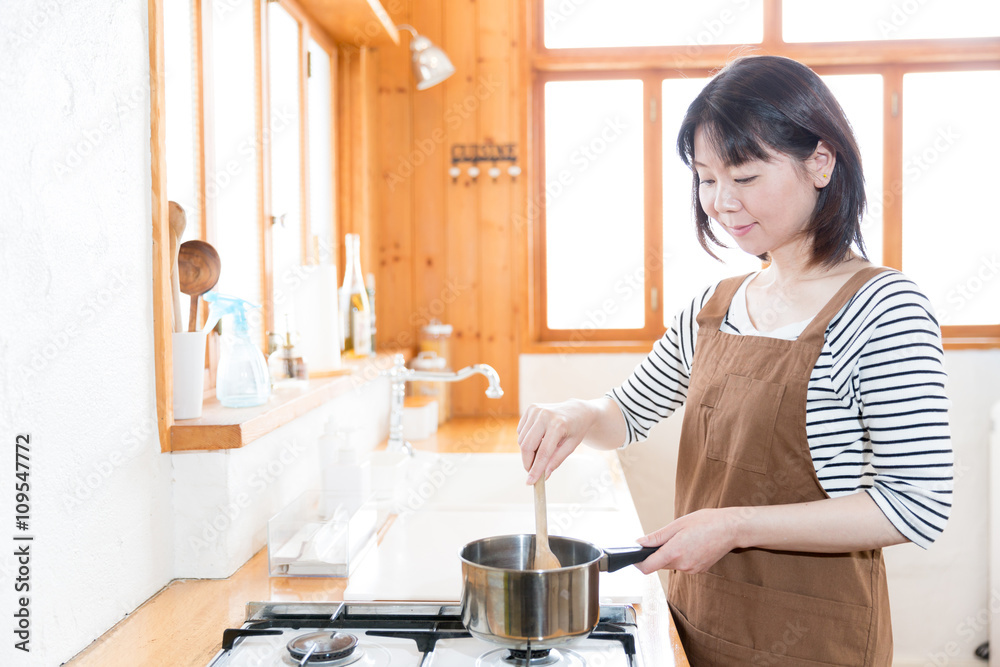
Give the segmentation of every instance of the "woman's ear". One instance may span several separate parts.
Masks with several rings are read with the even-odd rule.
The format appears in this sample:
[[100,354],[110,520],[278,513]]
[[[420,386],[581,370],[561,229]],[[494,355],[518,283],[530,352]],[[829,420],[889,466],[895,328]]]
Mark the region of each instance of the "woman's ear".
[[805,167],[815,187],[820,188],[826,187],[833,177],[833,172],[836,161],[836,154],[834,149],[825,142],[820,140],[811,156],[805,160]]

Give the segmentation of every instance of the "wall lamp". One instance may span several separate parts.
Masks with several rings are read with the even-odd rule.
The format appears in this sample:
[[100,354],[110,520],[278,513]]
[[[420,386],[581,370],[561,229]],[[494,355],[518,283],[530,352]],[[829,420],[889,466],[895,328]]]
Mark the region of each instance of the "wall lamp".
[[423,90],[438,84],[454,74],[455,68],[444,51],[432,43],[429,39],[418,34],[412,26],[405,24],[400,24],[396,28],[408,30],[412,35],[410,46],[412,66],[417,90]]

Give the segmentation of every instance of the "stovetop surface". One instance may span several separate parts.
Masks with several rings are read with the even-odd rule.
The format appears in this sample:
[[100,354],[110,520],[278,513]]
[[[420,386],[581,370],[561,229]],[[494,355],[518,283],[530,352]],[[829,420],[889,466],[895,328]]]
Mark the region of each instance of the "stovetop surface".
[[507,649],[470,636],[462,625],[459,606],[430,603],[255,603],[247,604],[247,621],[241,628],[224,630],[222,648],[209,667],[285,667],[301,663],[292,658],[285,646],[294,638],[321,630],[350,633],[358,638],[357,646],[349,656],[320,662],[310,661],[307,665],[374,667],[388,666],[451,667],[475,665],[479,667],[519,667],[525,665],[555,667],[641,667],[642,663],[637,646],[635,611],[627,605],[601,606],[601,622],[592,634],[565,647],[554,649],[540,659],[536,654],[530,664],[519,656],[512,657]]

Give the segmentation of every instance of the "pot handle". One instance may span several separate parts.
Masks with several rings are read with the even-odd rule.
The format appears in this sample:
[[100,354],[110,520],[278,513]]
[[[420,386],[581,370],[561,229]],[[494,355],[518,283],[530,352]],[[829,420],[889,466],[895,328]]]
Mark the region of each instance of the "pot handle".
[[605,555],[600,560],[599,567],[600,571],[614,572],[628,566],[642,561],[657,551],[660,547],[636,547],[609,548],[603,550]]

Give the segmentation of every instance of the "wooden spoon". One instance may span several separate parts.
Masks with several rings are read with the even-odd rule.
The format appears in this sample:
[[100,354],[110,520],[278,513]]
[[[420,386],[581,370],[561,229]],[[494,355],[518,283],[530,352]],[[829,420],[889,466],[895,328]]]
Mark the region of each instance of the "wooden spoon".
[[551,550],[548,542],[547,523],[547,513],[545,491],[545,480],[544,475],[534,483],[534,497],[536,532],[535,547],[533,562],[531,569],[542,570],[558,569],[563,566]]
[[186,214],[183,208],[174,201],[169,201],[170,260],[171,264],[170,270],[173,310],[173,332],[182,332],[180,293],[178,271],[178,257],[180,241],[186,227]]
[[198,317],[198,300],[201,295],[209,291],[217,284],[221,271],[221,260],[216,250],[209,243],[199,240],[188,240],[181,245],[179,253],[179,264],[180,290],[184,293],[191,296],[191,301],[188,330],[192,332],[196,330]]

